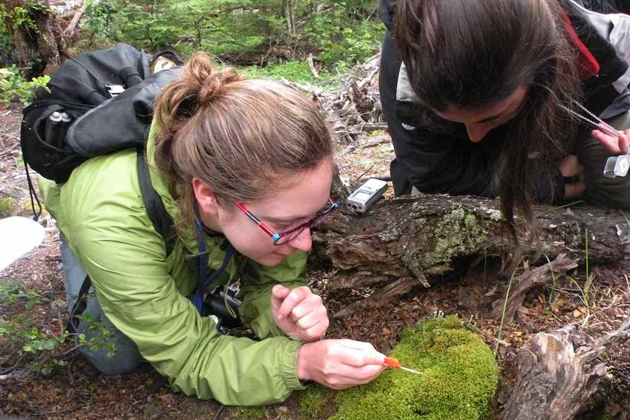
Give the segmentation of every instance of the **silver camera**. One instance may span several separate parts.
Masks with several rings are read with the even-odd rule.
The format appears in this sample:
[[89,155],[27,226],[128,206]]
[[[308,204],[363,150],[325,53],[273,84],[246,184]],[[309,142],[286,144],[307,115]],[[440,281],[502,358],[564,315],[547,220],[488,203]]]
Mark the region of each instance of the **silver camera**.
[[614,178],[618,176],[622,177],[626,176],[630,167],[630,155],[626,154],[625,155],[615,156],[610,157],[607,159],[603,173],[604,176],[610,178]]
[[347,207],[354,212],[360,213],[364,213],[384,194],[388,187],[387,182],[372,178],[370,179],[362,185],[349,196],[346,201]]

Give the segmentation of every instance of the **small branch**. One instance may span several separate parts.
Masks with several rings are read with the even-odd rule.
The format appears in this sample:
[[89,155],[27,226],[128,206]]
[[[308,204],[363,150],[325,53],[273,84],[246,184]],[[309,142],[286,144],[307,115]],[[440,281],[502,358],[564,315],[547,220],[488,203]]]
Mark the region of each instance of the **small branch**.
[[311,53],[310,53],[307,59],[308,64],[311,71],[314,77],[318,79],[319,77],[319,73],[314,64],[313,58],[313,54]]
[[[557,276],[561,275],[577,266],[577,262],[567,258],[564,254],[560,254],[553,262],[526,271],[518,277],[514,289],[510,294],[506,307],[505,316],[505,323],[509,324],[512,320],[516,312],[521,306],[528,291],[535,287],[548,282],[552,280],[553,276]],[[500,299],[494,302],[493,316],[498,319],[502,317],[505,300]]]
[[63,33],[64,36],[68,38],[72,36],[81,18],[85,12],[87,8],[87,2],[84,1],[84,3],[82,7],[75,13],[70,23],[65,29]]

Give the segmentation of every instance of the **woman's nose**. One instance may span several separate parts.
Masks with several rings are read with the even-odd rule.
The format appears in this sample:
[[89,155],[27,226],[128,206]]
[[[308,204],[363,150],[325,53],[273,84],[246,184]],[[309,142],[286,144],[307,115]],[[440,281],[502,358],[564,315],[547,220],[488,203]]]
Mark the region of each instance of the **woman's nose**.
[[465,124],[468,136],[471,142],[476,143],[481,141],[487,134],[492,128],[490,125],[484,124],[472,123],[474,124]]
[[306,228],[288,243],[293,248],[304,251],[310,251],[312,245],[312,241],[310,228]]

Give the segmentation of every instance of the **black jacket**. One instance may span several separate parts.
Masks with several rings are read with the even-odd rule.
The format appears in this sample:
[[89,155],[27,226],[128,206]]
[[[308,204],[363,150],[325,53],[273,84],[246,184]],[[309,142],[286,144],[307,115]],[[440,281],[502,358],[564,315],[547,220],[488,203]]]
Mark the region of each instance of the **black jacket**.
[[[388,31],[392,28],[395,0],[381,0],[380,15],[388,29],[384,42],[381,60],[380,81],[381,101],[396,155],[391,164],[391,173],[396,195],[408,194],[413,186],[425,193],[448,193],[454,195],[467,194],[494,197],[495,193],[492,189],[492,179],[495,159],[507,130],[505,125],[495,128],[479,143],[469,141],[464,125],[443,121],[430,129],[421,123],[419,116],[425,111],[415,101],[406,77],[406,72]],[[616,11],[604,0],[562,0],[563,5],[579,37],[600,64],[600,74],[584,82],[584,91],[587,101],[586,106],[605,120],[630,109],[630,94],[627,89],[630,73],[627,61],[607,39],[612,32],[609,28],[598,28],[592,23],[593,17],[601,19],[602,14],[594,14],[584,7],[591,7],[595,12],[607,13]],[[555,167],[540,168],[534,181],[539,200],[543,202],[558,201],[564,195],[564,182],[559,170]],[[612,29],[627,31],[630,38],[630,17],[626,26]]]

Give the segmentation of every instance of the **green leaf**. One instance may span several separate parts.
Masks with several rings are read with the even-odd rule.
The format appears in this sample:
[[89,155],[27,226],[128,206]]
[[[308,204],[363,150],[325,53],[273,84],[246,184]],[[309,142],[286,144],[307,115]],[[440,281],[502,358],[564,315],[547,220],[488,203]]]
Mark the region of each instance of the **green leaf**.
[[56,348],[57,347],[57,343],[53,340],[48,340],[43,344],[44,349],[48,350],[52,350]]

